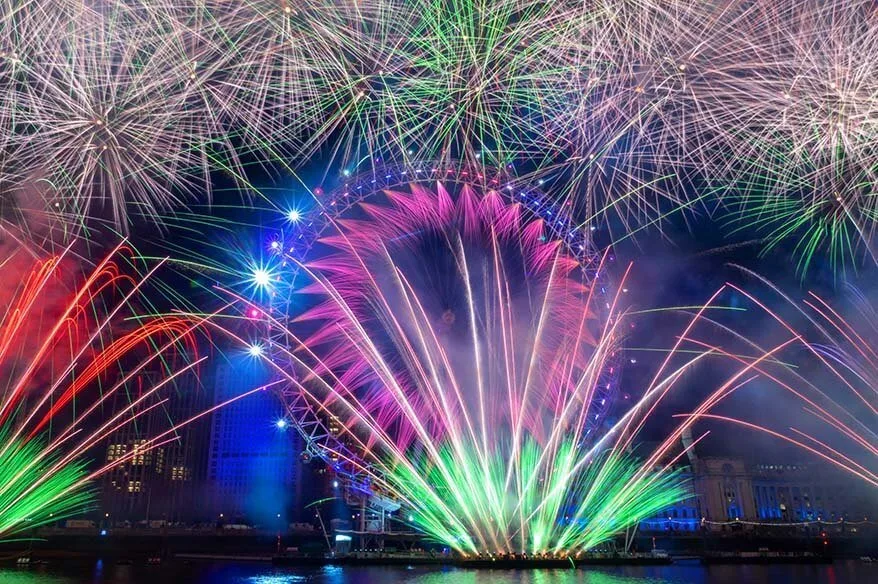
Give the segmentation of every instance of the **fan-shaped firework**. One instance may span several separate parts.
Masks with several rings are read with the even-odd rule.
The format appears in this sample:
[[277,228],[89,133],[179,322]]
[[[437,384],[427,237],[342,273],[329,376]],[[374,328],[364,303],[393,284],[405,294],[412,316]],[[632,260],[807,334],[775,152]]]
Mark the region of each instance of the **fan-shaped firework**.
[[[142,289],[152,270],[141,275],[117,263],[131,258],[119,247],[99,262],[71,291],[66,287],[67,267],[75,263],[67,253],[45,260],[35,260],[20,250],[3,257],[4,274],[22,274],[20,281],[8,276],[0,293],[6,308],[0,322],[0,369],[5,383],[0,387],[0,538],[83,511],[92,504],[91,479],[142,454],[176,439],[176,430],[193,419],[171,421],[130,452],[94,469],[86,465],[87,453],[117,430],[164,404],[176,379],[192,372],[204,358],[197,356],[194,336],[201,324],[200,319],[177,317],[137,317],[136,303],[143,300]],[[137,394],[128,393],[129,383],[145,370],[159,373],[157,380]],[[123,319],[135,317],[128,325]]]
[[[413,526],[461,553],[540,553],[561,556],[595,546],[686,495],[684,480],[675,469],[674,451],[687,427],[737,387],[749,364],[735,374],[645,456],[635,457],[628,451],[649,416],[685,370],[711,352],[704,350],[675,369],[669,356],[639,401],[615,424],[604,423],[605,404],[595,396],[610,382],[625,327],[616,296],[608,295],[559,241],[549,237],[544,223],[498,193],[470,184],[430,188],[417,183],[371,198],[335,220],[305,263],[284,248],[277,270],[297,265],[313,279],[292,304],[301,313],[286,316],[239,298],[247,315],[267,324],[269,337],[252,345],[288,381],[295,399],[310,402],[313,418],[303,419],[301,407],[290,411],[292,421],[307,433],[325,417],[333,437],[314,446],[340,467],[352,467],[373,493],[396,499],[411,511]],[[267,266],[254,281],[258,286],[280,295],[277,273]]]

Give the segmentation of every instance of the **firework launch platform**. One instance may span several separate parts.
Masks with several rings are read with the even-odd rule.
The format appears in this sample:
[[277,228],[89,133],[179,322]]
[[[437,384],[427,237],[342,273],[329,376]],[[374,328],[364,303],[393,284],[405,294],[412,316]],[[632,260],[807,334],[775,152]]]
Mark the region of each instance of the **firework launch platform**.
[[564,558],[550,557],[504,556],[461,557],[450,555],[408,554],[350,554],[348,555],[306,556],[282,555],[274,556],[273,563],[280,566],[354,565],[391,566],[435,565],[469,569],[514,569],[547,568],[560,569],[599,565],[670,565],[673,559],[665,555],[639,554],[591,554]]

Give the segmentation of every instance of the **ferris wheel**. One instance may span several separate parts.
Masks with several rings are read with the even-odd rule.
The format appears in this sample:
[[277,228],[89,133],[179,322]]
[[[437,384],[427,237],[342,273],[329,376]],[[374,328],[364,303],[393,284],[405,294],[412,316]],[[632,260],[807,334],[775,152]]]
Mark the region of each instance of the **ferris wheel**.
[[[378,204],[387,192],[437,185],[453,199],[466,189],[488,192],[542,227],[542,237],[557,242],[577,264],[577,278],[589,284],[603,300],[596,305],[609,311],[611,294],[606,265],[613,257],[596,249],[590,231],[576,224],[565,205],[555,202],[538,188],[523,184],[504,170],[473,169],[453,163],[438,164],[422,162],[403,165],[382,167],[348,178],[338,188],[326,193],[316,192],[312,207],[288,210],[282,227],[272,233],[267,244],[269,252],[275,256],[277,277],[267,310],[277,322],[294,322],[302,311],[302,291],[307,288],[311,276],[306,268],[307,264],[324,253],[322,242],[336,234],[341,223],[352,220],[363,206]],[[343,422],[308,398],[296,384],[288,384],[279,391],[290,423],[304,440],[303,460],[307,462],[316,457],[325,461],[348,489],[374,497],[358,451],[346,441]],[[591,424],[598,424],[604,418],[616,395],[620,359],[613,358],[601,376],[593,395]],[[295,363],[287,363],[292,350],[288,336],[284,334],[273,334],[268,344],[271,359],[277,366],[295,370]]]

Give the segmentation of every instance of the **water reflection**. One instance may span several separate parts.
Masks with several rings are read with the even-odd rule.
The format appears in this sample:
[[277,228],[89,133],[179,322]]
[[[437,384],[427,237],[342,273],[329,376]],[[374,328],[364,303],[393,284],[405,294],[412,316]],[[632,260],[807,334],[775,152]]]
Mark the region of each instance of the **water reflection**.
[[247,581],[251,584],[292,584],[306,582],[310,579],[305,576],[301,576],[285,574],[273,574],[271,575],[262,575],[250,577]]
[[858,584],[866,582],[878,582],[878,566],[849,561],[836,563],[832,566],[718,566],[710,567],[677,565],[664,567],[639,567],[588,569],[482,571],[424,567],[371,567],[365,568],[329,566],[320,568],[282,569],[260,564],[166,564],[161,566],[121,565],[109,562],[59,566],[20,568],[0,568],[0,584],[301,584],[642,584],[772,584],[776,582],[805,582],[817,584]]
[[[663,570],[653,569],[629,570],[619,574],[603,571],[578,570],[500,571],[456,571],[452,574],[446,573],[436,573],[426,574],[416,579],[405,581],[409,584],[447,584],[451,582],[464,584],[674,584],[684,582],[688,584],[701,584],[705,579],[706,572],[702,569],[671,568]],[[672,573],[663,574],[664,570]]]
[[0,583],[5,584],[69,584],[86,582],[66,577],[48,574],[44,573],[39,570],[29,569],[24,569],[8,570],[0,569]]

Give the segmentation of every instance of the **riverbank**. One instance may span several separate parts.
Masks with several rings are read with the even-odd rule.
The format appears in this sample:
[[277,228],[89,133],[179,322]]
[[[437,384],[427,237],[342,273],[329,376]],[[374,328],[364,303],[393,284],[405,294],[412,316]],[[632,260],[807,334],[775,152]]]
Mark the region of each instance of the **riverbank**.
[[550,582],[554,584],[581,584],[586,581],[593,584],[683,584],[726,583],[771,584],[779,582],[806,582],[810,584],[859,584],[878,581],[878,565],[853,560],[839,561],[831,565],[726,565],[676,564],[660,566],[592,566],[575,569],[479,570],[440,566],[348,566],[328,565],[320,567],[279,567],[259,562],[169,562],[158,565],[117,563],[97,560],[86,563],[70,563],[16,568],[0,566],[0,582],[26,584],[154,584],[158,583],[224,584],[291,582],[307,582],[311,584],[431,584],[459,584],[463,582],[477,582],[481,584],[532,584],[536,582]]
[[[0,543],[0,555],[8,565],[25,556],[37,561],[92,561],[99,558],[110,563],[143,564],[149,560],[167,562],[199,562],[204,561],[273,563],[278,566],[369,565],[390,565],[457,566],[478,568],[523,567],[565,568],[571,566],[571,559],[482,558],[459,560],[437,553],[403,551],[422,547],[416,543],[385,542],[385,553],[377,551],[332,555],[323,534],[305,533],[233,532],[184,530],[146,530],[122,529],[82,531],[55,529],[34,531],[32,541]],[[832,538],[765,538],[728,535],[719,536],[639,538],[633,549],[650,550],[654,547],[666,552],[654,554],[649,551],[630,554],[591,554],[572,559],[572,565],[647,565],[663,565],[675,560],[707,564],[750,564],[819,563],[841,558],[878,557],[878,546],[872,539]]]
[[273,558],[272,563],[277,566],[320,566],[324,565],[355,566],[425,566],[432,565],[471,569],[562,569],[587,566],[646,566],[669,565],[673,559],[666,555],[636,554],[611,555],[607,554],[586,554],[579,557],[554,558],[544,557],[485,557],[463,558],[451,556],[432,556],[425,554],[396,554],[362,555],[353,554],[344,556],[311,557],[290,555],[280,555]]
[[0,557],[0,565],[33,566],[56,566],[100,560],[112,564],[141,566],[146,565],[208,563],[257,563],[270,564],[277,567],[306,568],[358,566],[363,567],[435,567],[488,570],[563,569],[608,566],[663,566],[679,563],[683,565],[701,564],[706,565],[736,564],[769,565],[796,565],[832,564],[834,557],[807,553],[745,552],[673,557],[661,554],[585,554],[578,557],[558,558],[536,557],[484,557],[464,558],[453,556],[437,556],[424,553],[408,553],[332,555],[258,554],[215,554],[183,553],[168,557],[155,556],[102,558],[94,555],[60,550],[32,550]]

